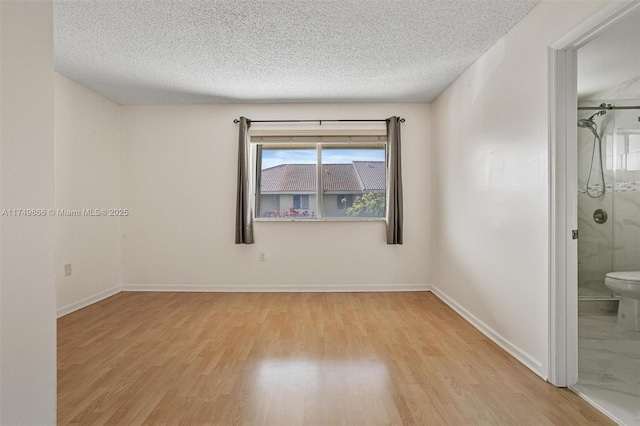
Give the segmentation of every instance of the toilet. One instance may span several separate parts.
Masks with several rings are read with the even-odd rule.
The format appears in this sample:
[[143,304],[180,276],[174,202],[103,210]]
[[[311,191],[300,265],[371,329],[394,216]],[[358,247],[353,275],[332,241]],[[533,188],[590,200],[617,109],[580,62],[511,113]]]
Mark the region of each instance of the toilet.
[[638,332],[640,332],[640,271],[625,271],[623,272],[611,272],[606,274],[605,281],[605,285],[613,292],[621,296],[618,311],[617,323],[620,327]]

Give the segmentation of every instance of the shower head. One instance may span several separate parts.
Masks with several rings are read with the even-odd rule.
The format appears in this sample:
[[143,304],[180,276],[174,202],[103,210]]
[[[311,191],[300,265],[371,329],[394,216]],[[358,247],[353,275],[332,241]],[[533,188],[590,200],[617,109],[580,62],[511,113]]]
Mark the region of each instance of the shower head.
[[605,110],[599,110],[588,118],[588,120],[593,121],[594,118],[600,116],[607,114]]
[[582,119],[578,120],[578,127],[582,127],[584,129],[590,129],[595,123],[589,118],[580,118]]
[[577,123],[578,127],[591,129],[593,133],[597,131],[597,126],[594,120],[595,117],[600,116],[606,114],[606,111],[602,110],[600,110],[595,113],[588,118],[586,119],[579,119]]
[[592,128],[596,125],[595,124],[591,118],[587,119],[579,119],[577,123],[578,127],[585,128]]

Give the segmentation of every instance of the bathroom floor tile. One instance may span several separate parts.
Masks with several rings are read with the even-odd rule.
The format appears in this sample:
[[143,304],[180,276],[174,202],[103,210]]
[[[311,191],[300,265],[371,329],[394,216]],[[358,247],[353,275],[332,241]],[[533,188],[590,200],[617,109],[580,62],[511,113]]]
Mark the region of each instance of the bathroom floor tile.
[[640,334],[617,326],[615,314],[585,314],[578,317],[578,363],[579,377],[578,384],[572,388],[620,422],[629,425],[640,425]]
[[636,385],[618,385],[614,384],[610,385],[600,384],[596,385],[584,384],[579,384],[572,387],[571,389],[580,394],[609,415],[617,422],[623,425],[633,426],[640,425],[640,386]]

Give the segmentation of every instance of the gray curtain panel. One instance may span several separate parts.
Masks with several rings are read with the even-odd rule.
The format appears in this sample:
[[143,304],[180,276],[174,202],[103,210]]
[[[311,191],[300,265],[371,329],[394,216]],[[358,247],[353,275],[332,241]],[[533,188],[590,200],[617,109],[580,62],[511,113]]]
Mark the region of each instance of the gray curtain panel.
[[239,128],[238,161],[237,196],[236,217],[235,244],[254,244],[253,227],[253,212],[251,208],[251,191],[250,154],[249,137],[248,132],[250,125],[250,121],[244,117],[240,117]]
[[387,128],[387,150],[386,154],[387,158],[387,200],[386,211],[387,233],[387,244],[403,244],[403,199],[402,182],[400,121],[399,117],[394,116],[386,120]]

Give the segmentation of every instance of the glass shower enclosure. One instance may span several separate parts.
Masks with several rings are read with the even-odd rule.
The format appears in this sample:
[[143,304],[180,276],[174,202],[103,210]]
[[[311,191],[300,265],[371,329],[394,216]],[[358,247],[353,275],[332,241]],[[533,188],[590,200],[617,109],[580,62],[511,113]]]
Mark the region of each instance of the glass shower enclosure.
[[640,270],[640,109],[636,109],[640,103],[638,99],[625,100],[621,99],[612,100],[600,99],[580,102],[579,107],[601,107],[604,109],[578,109],[578,227],[579,231],[578,250],[578,300],[614,300],[615,296],[608,290],[604,283],[605,276],[608,272],[619,271]]

